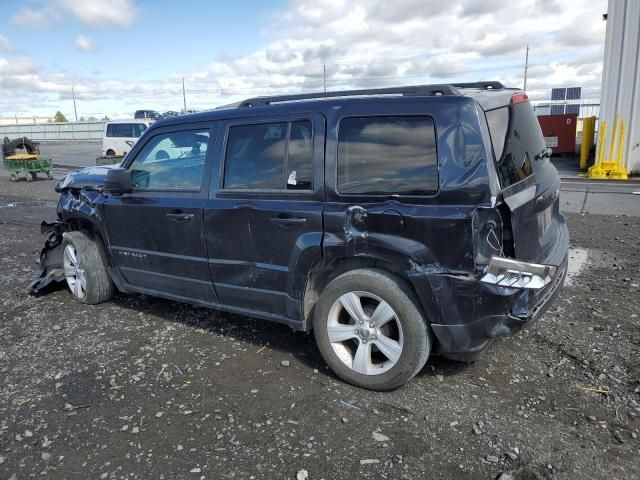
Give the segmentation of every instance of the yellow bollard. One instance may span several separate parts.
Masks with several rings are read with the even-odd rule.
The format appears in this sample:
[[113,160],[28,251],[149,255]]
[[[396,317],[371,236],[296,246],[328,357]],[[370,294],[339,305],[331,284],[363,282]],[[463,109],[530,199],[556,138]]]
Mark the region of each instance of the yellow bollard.
[[609,178],[614,179],[624,180],[628,179],[628,174],[626,169],[623,165],[623,153],[625,137],[626,130],[626,126],[625,122],[622,122],[620,128],[620,139],[619,139],[617,156],[613,167],[609,173]]
[[599,134],[596,161],[594,165],[588,169],[587,178],[600,179],[613,179],[624,180],[628,179],[628,173],[624,165],[624,146],[626,134],[626,123],[622,121],[617,114],[613,134],[608,158],[604,158],[606,140],[607,124],[603,121],[600,122],[600,130]]
[[595,124],[596,118],[595,116],[583,118],[582,139],[580,157],[580,161],[579,165],[581,169],[586,169],[588,164],[588,160],[591,149],[593,147],[594,141]]
[[603,169],[602,164],[603,160],[604,148],[606,136],[607,125],[605,121],[601,121],[600,125],[595,163],[593,166],[589,168],[587,174],[587,178],[598,179],[607,179],[607,172]]

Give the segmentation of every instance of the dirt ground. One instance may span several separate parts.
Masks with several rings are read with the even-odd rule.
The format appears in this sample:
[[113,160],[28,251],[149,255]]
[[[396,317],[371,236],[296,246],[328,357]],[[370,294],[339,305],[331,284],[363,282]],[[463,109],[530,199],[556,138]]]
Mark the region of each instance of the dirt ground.
[[26,296],[25,287],[38,270],[35,260],[43,243],[37,226],[41,219],[53,217],[51,190],[36,181],[25,195],[0,178],[0,479],[267,479],[280,478],[337,479],[344,478],[443,479],[640,479],[640,218],[568,214],[575,260],[587,259],[587,263],[540,322],[515,337],[495,342],[480,361],[469,365],[432,358],[414,381],[391,393],[368,392],[343,383],[327,370],[311,337],[279,325],[142,296],[118,295],[113,301],[97,306],[80,305],[62,288],[38,299]]

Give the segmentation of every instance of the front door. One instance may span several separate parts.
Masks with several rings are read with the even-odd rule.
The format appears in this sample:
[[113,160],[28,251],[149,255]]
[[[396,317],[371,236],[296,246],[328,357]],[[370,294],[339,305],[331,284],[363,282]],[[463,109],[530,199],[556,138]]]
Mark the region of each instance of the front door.
[[165,127],[152,136],[146,137],[144,145],[137,148],[125,166],[131,172],[134,189],[132,193],[108,197],[103,206],[109,246],[115,266],[129,285],[138,291],[165,296],[181,300],[212,301],[216,299],[209,272],[203,229],[203,207],[206,200],[208,179],[211,169],[211,143],[216,139],[217,125],[205,124],[197,126],[192,125],[177,127]]
[[322,221],[323,208],[324,117],[316,114],[301,114],[258,121],[246,119],[231,121],[221,125],[221,136],[226,140],[219,143],[218,155],[223,161],[218,177],[213,176],[210,197],[204,208],[204,225],[212,278],[217,292],[222,302],[249,311],[253,310],[272,315],[274,319],[300,321],[301,303],[308,271],[321,257]]

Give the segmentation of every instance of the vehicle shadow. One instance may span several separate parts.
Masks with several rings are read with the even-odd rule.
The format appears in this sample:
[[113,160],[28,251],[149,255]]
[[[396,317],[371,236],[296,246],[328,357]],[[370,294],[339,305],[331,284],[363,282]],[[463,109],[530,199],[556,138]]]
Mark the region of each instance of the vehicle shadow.
[[262,349],[284,355],[290,354],[297,360],[309,368],[321,370],[325,368],[325,364],[317,348],[312,334],[296,331],[286,325],[261,319],[220,311],[145,295],[133,294],[117,294],[110,303],[138,314],[142,312],[155,316],[163,320],[182,324],[189,327],[200,329],[240,341],[247,342],[253,345],[256,351]]
[[[312,333],[296,331],[285,325],[265,320],[206,308],[145,295],[129,294],[118,294],[111,302],[122,308],[138,313],[142,312],[156,316],[166,321],[174,322],[252,344],[257,351],[263,348],[282,355],[291,355],[302,364],[311,369],[318,369],[335,380],[340,381],[338,377],[328,369],[317,347]],[[446,359],[437,355],[432,355],[417,377],[432,377],[438,375],[445,377],[455,376],[467,370],[470,364]]]

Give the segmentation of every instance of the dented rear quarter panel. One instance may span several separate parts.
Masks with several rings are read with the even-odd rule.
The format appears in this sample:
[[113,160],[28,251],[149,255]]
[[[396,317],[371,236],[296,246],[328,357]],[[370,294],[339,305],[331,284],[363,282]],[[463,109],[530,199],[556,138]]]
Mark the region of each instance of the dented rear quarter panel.
[[[355,102],[327,111],[326,169],[327,201],[324,211],[325,232],[323,244],[324,263],[330,264],[337,260],[357,257],[373,259],[381,266],[409,281],[413,286],[431,322],[440,323],[449,313],[440,305],[441,291],[445,285],[438,279],[452,276],[472,280],[475,285],[473,219],[477,206],[490,206],[495,201],[497,186],[491,172],[493,160],[484,119],[484,114],[476,102],[466,97],[433,97],[426,99],[420,98],[384,99],[374,102]],[[341,119],[349,117],[371,115],[428,115],[433,118],[436,129],[436,145],[438,161],[438,190],[431,195],[407,196],[344,195],[337,191],[338,133]]]

